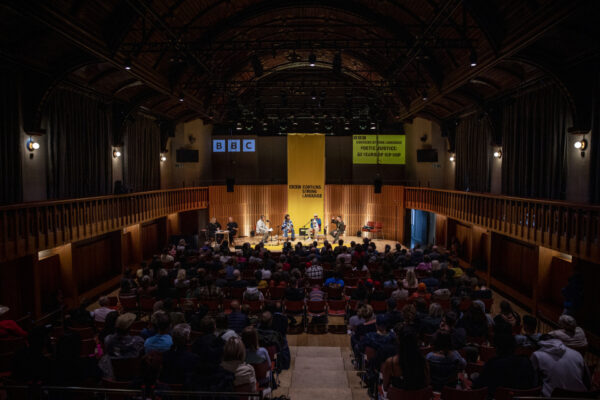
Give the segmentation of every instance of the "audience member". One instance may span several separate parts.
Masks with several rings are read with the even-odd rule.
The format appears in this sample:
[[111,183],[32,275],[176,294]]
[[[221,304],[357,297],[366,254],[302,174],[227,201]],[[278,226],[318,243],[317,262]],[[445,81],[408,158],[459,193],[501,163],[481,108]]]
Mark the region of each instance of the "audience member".
[[445,386],[455,387],[458,380],[458,373],[466,366],[466,362],[463,358],[456,350],[452,350],[452,340],[451,335],[447,332],[441,331],[435,337],[433,345],[433,351],[427,354],[426,358],[429,364],[431,384],[434,390],[439,391]]
[[246,363],[246,349],[244,344],[239,337],[231,337],[225,343],[223,355],[223,361],[221,362],[221,366],[228,371],[234,374],[234,386],[238,387],[245,385],[249,385],[249,391],[254,391],[256,383],[256,378],[254,369],[250,364]]
[[567,346],[574,349],[582,349],[588,346],[587,338],[582,328],[578,327],[576,321],[571,315],[564,314],[559,317],[558,321],[559,329],[550,332],[549,335],[562,341]]
[[394,330],[398,331],[397,338],[398,349],[396,355],[387,359],[382,366],[383,384],[384,391],[387,392],[390,386],[400,389],[407,390],[418,390],[429,386],[429,366],[419,349],[418,342],[418,337],[413,333],[404,333],[400,325]]
[[523,333],[515,335],[516,346],[520,347],[537,348],[541,335],[537,330],[538,320],[534,317],[529,315],[525,315],[522,319],[523,327]]
[[103,296],[99,298],[98,302],[100,307],[96,309],[92,312],[92,315],[95,321],[100,322],[104,322],[107,314],[111,312],[115,311],[114,309],[109,307],[110,303],[110,302],[107,296]]
[[174,326],[171,333],[173,344],[170,350],[163,353],[162,358],[162,367],[160,373],[160,381],[170,384],[180,384],[189,385],[193,377],[196,367],[199,362],[199,357],[187,349],[190,341],[191,329],[190,325],[182,323]]
[[231,303],[231,307],[232,311],[228,316],[228,324],[229,328],[233,330],[239,335],[245,327],[249,325],[249,320],[247,315],[241,312],[241,303],[237,300],[233,300]]
[[155,351],[160,353],[168,351],[174,343],[169,333],[170,323],[168,314],[163,311],[157,311],[152,314],[151,321],[153,327],[156,333],[145,341],[144,346],[146,353],[150,353]]

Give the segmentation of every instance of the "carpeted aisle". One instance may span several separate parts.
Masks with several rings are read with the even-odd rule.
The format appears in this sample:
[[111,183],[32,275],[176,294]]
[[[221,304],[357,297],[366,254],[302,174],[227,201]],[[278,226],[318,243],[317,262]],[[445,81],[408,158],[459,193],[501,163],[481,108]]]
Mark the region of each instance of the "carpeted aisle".
[[287,394],[292,400],[347,399],[367,399],[366,389],[360,388],[360,381],[350,362],[350,348],[344,347],[297,346],[291,346],[292,362],[290,370],[283,372],[280,376],[280,388],[275,391],[274,395]]

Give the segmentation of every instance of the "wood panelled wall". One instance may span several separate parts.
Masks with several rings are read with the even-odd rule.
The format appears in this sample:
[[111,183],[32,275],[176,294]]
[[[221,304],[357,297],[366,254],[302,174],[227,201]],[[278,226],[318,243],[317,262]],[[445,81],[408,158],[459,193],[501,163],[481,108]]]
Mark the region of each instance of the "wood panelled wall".
[[115,278],[122,272],[121,259],[121,232],[119,231],[91,240],[76,244],[72,246],[73,271],[79,295],[81,295],[91,290],[100,284]]
[[[383,222],[384,237],[391,240],[402,237],[403,231],[403,188],[399,186],[383,186],[381,194],[375,194],[372,185],[325,185],[324,216],[321,216],[324,224],[328,225],[330,220],[337,215],[341,215],[347,225],[346,234],[352,236],[369,220]],[[271,227],[277,232],[287,210],[287,185],[236,185],[233,193],[228,193],[225,186],[210,186],[209,191],[209,216],[214,217],[225,227],[229,215],[240,225],[240,236],[248,236],[255,227],[256,222],[261,214],[265,214],[271,221]],[[294,221],[296,231],[307,221]]]
[[[209,186],[209,217],[215,217],[226,230],[227,218],[231,215],[239,226],[238,236],[250,236],[250,231],[255,230],[256,223],[263,213],[271,222],[271,226],[276,233],[287,210],[287,185],[235,185],[234,192],[227,192],[226,186]],[[296,229],[301,225],[299,221],[294,221]]]
[[397,240],[403,237],[404,222],[403,187],[399,186],[383,186],[381,194],[375,194],[373,185],[325,185],[325,215],[324,223],[328,223],[333,218],[338,215],[342,216],[346,224],[346,235],[353,236],[369,221],[383,222],[384,238],[391,240]]

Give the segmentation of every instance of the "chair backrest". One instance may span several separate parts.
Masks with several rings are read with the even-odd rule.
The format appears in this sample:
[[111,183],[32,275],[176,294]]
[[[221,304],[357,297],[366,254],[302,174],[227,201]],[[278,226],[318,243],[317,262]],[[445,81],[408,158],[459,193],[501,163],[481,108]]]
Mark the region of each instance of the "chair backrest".
[[260,381],[266,379],[270,370],[271,367],[267,361],[257,364],[251,364],[255,371],[256,379],[258,381]]
[[309,313],[321,313],[325,312],[326,306],[326,301],[308,301],[307,304],[307,309]]
[[128,358],[115,358],[111,359],[112,368],[115,379],[121,381],[125,381],[132,380],[140,376],[141,372],[142,358],[136,357],[132,357]]
[[271,345],[271,346],[266,347],[266,349],[272,362],[273,361],[274,361],[276,357],[277,353],[277,348],[275,345]]
[[200,303],[201,304],[206,306],[210,311],[215,312],[219,310],[221,304],[220,300],[212,299],[208,300],[201,300]]
[[278,287],[274,287],[269,289],[270,298],[274,300],[281,300],[283,297],[285,293],[285,288]]
[[245,290],[245,288],[231,287],[229,290],[229,297],[231,297],[233,299],[242,300],[243,294]]
[[387,303],[386,301],[382,301],[372,300],[370,303],[375,313],[379,313],[386,312],[387,310]]
[[388,392],[388,400],[431,400],[433,395],[431,386],[426,388],[418,390],[406,390],[400,389],[390,386]]
[[315,285],[322,285],[323,283],[323,279],[309,279],[309,283],[311,287]]
[[541,387],[535,387],[537,388],[522,390],[524,389],[514,389],[502,387],[498,387],[495,392],[495,400],[511,400],[515,397],[519,396],[532,397],[539,396],[541,393]]
[[367,345],[365,348],[364,353],[367,361],[369,361],[375,358],[377,353],[376,349],[372,347]]
[[139,302],[141,310],[146,311],[153,311],[154,304],[156,303],[156,299],[152,297],[146,297],[142,296],[141,298],[140,296]]
[[488,388],[486,387],[478,389],[470,390],[463,390],[450,387],[447,386],[442,389],[441,396],[441,400],[485,400],[487,396],[488,392]]
[[488,313],[492,312],[491,311],[491,308],[493,304],[493,298],[488,298],[490,299],[481,299],[485,305],[486,311]]
[[26,346],[26,342],[25,338],[4,338],[0,339],[0,353],[15,352],[21,348]]
[[336,311],[345,310],[346,306],[346,301],[344,300],[328,300],[328,307],[330,311]]
[[481,361],[486,362],[492,358],[496,356],[496,351],[495,347],[488,346],[482,345],[479,349],[479,353],[480,359]]
[[465,368],[465,372],[469,375],[471,375],[473,373],[481,373],[483,370],[484,364],[482,363],[474,363],[468,362]]
[[325,287],[325,291],[327,294],[328,298],[333,299],[337,299],[341,298],[343,290],[343,288],[341,287]]
[[245,300],[244,299],[243,304],[247,304],[250,308],[250,312],[257,313],[255,312],[260,312],[262,307],[262,301],[258,300]]
[[381,230],[383,226],[383,223],[381,222],[375,222],[374,227],[377,230]]
[[81,349],[80,354],[82,357],[86,357],[91,356],[95,354],[96,346],[96,342],[94,338],[89,338],[81,341]]
[[301,301],[294,301],[286,300],[284,304],[285,304],[285,308],[287,312],[297,313],[305,311],[304,310],[304,302],[300,300]]
[[95,335],[94,329],[91,327],[70,327],[69,330],[78,334],[82,340],[93,338]]
[[366,225],[367,227],[371,227],[371,228],[375,226],[375,222],[373,221],[367,221]]
[[136,310],[137,308],[137,297],[135,296],[119,296],[119,301],[121,305],[121,306],[125,311],[132,310]]

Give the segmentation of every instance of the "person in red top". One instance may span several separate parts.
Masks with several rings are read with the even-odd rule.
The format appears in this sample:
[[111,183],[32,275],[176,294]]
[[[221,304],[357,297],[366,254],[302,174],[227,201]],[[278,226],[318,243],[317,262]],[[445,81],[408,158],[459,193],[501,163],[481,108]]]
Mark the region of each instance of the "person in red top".
[[422,282],[420,283],[419,283],[417,287],[417,291],[412,294],[411,298],[413,299],[422,298],[428,301],[430,300],[431,296],[431,295],[427,290],[426,284]]
[[4,315],[10,310],[9,307],[3,306],[0,305],[0,338],[21,337],[27,337],[27,332],[22,329],[14,320],[7,319],[3,319],[3,315]]

